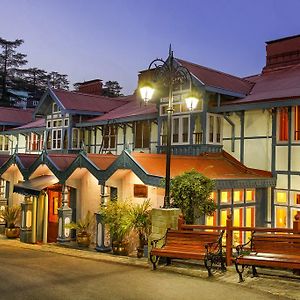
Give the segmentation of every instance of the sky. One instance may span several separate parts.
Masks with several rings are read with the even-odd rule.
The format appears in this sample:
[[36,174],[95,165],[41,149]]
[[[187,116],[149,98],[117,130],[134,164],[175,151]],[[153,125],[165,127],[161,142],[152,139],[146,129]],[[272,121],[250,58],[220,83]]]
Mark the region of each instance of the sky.
[[63,74],[68,74],[71,84],[98,78],[104,81],[117,80],[123,88],[122,93],[131,94],[137,86],[138,72],[148,68],[150,62],[156,58],[167,58],[170,42],[176,57],[238,76],[246,76],[259,73],[265,63],[265,42],[287,36],[300,34],[300,24],[299,19],[300,1],[294,0],[140,0],[0,0],[1,13],[0,24],[0,37],[10,40],[21,38],[26,42],[18,49],[27,55],[28,67],[38,67],[49,72],[57,71]]

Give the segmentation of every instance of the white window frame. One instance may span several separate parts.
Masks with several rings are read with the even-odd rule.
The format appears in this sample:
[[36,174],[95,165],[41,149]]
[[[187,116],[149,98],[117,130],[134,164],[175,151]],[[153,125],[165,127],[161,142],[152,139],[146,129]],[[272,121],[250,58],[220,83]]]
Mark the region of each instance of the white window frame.
[[[60,113],[61,112],[60,108],[55,101],[54,103],[53,101],[52,106],[52,113]],[[54,108],[57,107],[57,109]]]
[[[52,129],[51,134],[51,149],[54,150],[61,150],[62,148],[62,141],[63,143],[62,134],[62,129]],[[56,138],[54,140],[54,132],[56,132],[57,134]],[[58,132],[60,132],[61,135],[59,140],[58,136]],[[58,142],[60,139],[60,147],[57,147]],[[54,147],[54,143],[56,143],[56,147]]]
[[[1,138],[0,149],[0,151],[9,151],[10,146],[9,143],[9,136],[5,135],[1,135],[2,140]],[[4,146],[8,145],[7,146],[7,147]],[[6,142],[7,140],[7,144]]]
[[[221,115],[217,114],[207,113],[207,117],[206,132],[206,143],[209,144],[214,144],[221,145],[223,141],[223,118]],[[213,123],[214,121],[213,128],[213,139],[212,143],[209,139],[210,127],[210,117],[213,117]],[[220,142],[217,142],[217,118],[220,118],[221,123],[220,124]]]
[[[190,115],[178,115],[173,117],[172,118],[172,122],[171,139],[171,144],[174,145],[185,145],[190,143]],[[186,118],[188,119],[188,138],[187,142],[183,142],[183,119]],[[179,127],[178,138],[178,142],[174,142],[173,139],[174,121],[176,119],[180,120],[179,121]]]

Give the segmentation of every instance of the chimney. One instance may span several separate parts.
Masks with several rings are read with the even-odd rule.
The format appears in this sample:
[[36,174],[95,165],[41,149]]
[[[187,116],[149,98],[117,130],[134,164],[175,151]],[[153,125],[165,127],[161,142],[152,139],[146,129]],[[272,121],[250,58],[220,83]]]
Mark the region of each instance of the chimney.
[[102,85],[103,86],[102,80],[98,79],[93,79],[95,80],[85,81],[81,83],[75,83],[74,85],[77,91],[83,93],[97,95],[102,95],[103,93]]
[[266,42],[266,65],[263,69],[263,73],[269,72],[288,67],[293,66],[300,63],[300,35],[296,35]]

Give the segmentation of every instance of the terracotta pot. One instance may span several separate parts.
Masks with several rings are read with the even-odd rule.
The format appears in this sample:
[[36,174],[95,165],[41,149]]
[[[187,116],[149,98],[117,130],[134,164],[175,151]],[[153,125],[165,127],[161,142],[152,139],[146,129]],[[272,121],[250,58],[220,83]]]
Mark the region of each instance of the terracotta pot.
[[91,234],[89,233],[78,233],[77,236],[77,243],[79,247],[89,247],[90,243],[91,243],[91,239],[90,238]]
[[6,228],[5,230],[5,234],[7,238],[12,239],[18,238],[20,235],[20,227],[15,227],[13,228]]

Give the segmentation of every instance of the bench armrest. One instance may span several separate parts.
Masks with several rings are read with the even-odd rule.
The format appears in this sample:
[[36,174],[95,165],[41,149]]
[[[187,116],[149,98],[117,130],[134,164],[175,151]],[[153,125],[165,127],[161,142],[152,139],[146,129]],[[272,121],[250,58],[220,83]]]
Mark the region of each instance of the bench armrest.
[[223,229],[220,233],[219,237],[218,237],[217,241],[213,242],[208,242],[210,243],[205,244],[205,248],[207,253],[215,253],[213,252],[220,254],[218,253],[222,253],[222,240],[224,232],[224,230]]
[[[252,247],[252,236],[251,236],[250,240],[247,242],[243,244],[238,245],[236,246],[237,256],[242,255],[244,251],[244,247],[250,244]],[[254,232],[252,232],[252,235],[253,235]]]
[[[162,240],[165,240],[168,230],[167,230],[165,234],[165,235],[158,239],[152,240],[151,243],[151,248],[157,248],[157,243]],[[161,246],[163,247],[165,244],[165,243]]]

